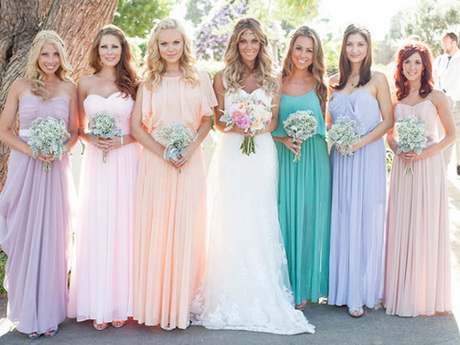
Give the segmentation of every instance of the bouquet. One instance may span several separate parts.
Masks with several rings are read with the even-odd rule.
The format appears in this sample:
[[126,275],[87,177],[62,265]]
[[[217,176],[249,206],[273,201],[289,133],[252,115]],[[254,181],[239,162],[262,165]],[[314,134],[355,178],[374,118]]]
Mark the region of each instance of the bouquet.
[[[70,136],[68,132],[66,123],[61,119],[50,117],[41,118],[39,117],[32,122],[30,130],[30,134],[28,143],[31,148],[33,157],[37,157],[41,153],[44,155],[48,155],[52,154],[55,159],[61,160],[66,151],[64,143]],[[44,162],[44,170],[49,171],[51,167],[49,162]]]
[[[94,138],[100,137],[107,138],[112,138],[115,136],[121,136],[122,134],[121,130],[117,129],[117,115],[111,114],[103,111],[88,116],[89,120],[89,131],[90,135]],[[103,163],[107,163],[107,152],[103,151],[103,155],[102,159]]]
[[338,152],[344,156],[349,156],[353,155],[352,151],[352,147],[358,142],[360,138],[362,133],[362,129],[360,125],[356,121],[351,118],[343,115],[338,117],[337,121],[332,125],[328,132],[328,140],[331,146],[335,146]]
[[[420,154],[425,147],[427,140],[427,136],[424,124],[424,121],[420,120],[413,115],[410,115],[396,122],[396,129],[398,136],[398,140],[397,142],[398,148],[396,152],[398,154],[402,152],[406,153],[413,150],[416,154]],[[412,162],[407,162],[404,171],[404,175],[408,170],[413,174]]]
[[[180,123],[174,123],[174,122],[162,127],[156,132],[155,137],[156,140],[164,145],[165,145],[164,155],[164,159],[168,160],[171,159],[175,161],[179,160],[181,156],[185,155],[186,151],[185,148],[191,143],[196,140],[197,135],[187,126]],[[179,173],[182,171],[179,169]]]
[[[271,106],[267,106],[262,100],[258,99],[251,95],[240,97],[236,102],[235,102],[230,105],[229,109],[224,111],[224,115],[219,120],[226,123],[226,131],[231,130],[235,125],[245,131],[243,132],[254,135],[262,130],[271,121],[272,115],[270,110]],[[244,140],[240,148],[242,153],[248,155],[255,153],[255,145],[253,137],[244,137]]]
[[[294,113],[291,113],[285,121],[283,121],[284,128],[287,134],[294,139],[306,140],[315,135],[317,130],[317,121],[313,114],[312,110],[302,111],[299,110]],[[300,154],[296,154],[293,162],[298,162],[300,159]]]

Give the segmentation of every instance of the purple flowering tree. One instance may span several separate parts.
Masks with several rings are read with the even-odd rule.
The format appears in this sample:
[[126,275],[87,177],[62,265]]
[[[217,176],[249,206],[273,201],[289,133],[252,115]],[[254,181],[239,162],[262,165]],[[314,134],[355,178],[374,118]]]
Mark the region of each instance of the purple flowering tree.
[[239,0],[232,0],[225,3],[223,7],[217,11],[215,15],[210,18],[210,20],[204,21],[202,25],[198,28],[195,42],[196,54],[199,59],[208,60],[221,60],[225,51],[226,45],[232,29],[231,27],[234,21],[247,13],[247,2]]

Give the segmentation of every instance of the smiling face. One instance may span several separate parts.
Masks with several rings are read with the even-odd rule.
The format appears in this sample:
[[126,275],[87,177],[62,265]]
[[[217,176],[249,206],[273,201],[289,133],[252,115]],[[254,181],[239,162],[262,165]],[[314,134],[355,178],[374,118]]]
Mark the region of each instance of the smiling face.
[[38,60],[38,66],[44,73],[48,75],[53,74],[59,69],[60,65],[60,57],[58,52],[52,44],[47,43],[41,48]]
[[357,33],[356,34],[352,34],[348,36],[346,43],[346,56],[348,60],[352,63],[359,63],[363,61],[367,56],[368,44],[365,39],[361,34]]
[[423,70],[425,69],[423,65],[422,59],[419,53],[417,52],[408,57],[405,61],[404,59],[402,66],[403,72],[403,74],[408,81],[415,81],[421,78]]
[[244,63],[245,62],[253,62],[257,57],[260,50],[261,46],[260,42],[256,35],[249,29],[245,29],[241,34],[238,43],[238,51]]
[[103,66],[111,67],[116,66],[119,62],[121,58],[122,50],[121,44],[119,40],[116,36],[107,34],[109,35],[103,35],[99,44],[98,51],[99,57]]
[[184,49],[184,41],[181,33],[176,29],[163,29],[158,35],[158,45],[161,58],[165,61],[166,64],[177,64],[182,56]]
[[314,43],[312,38],[307,36],[300,36],[296,38],[293,47],[291,57],[291,59],[295,67],[300,70],[307,69],[313,62],[314,47]]

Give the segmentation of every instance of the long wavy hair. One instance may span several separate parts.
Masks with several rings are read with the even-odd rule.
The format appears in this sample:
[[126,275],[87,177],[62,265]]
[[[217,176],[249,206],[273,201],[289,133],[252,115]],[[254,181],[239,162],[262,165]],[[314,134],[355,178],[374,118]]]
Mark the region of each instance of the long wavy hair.
[[333,86],[334,89],[341,90],[345,87],[348,80],[352,72],[351,62],[348,60],[346,50],[348,37],[355,34],[359,34],[363,37],[367,44],[367,53],[360,67],[359,74],[359,81],[355,87],[358,88],[365,85],[370,81],[371,77],[372,54],[371,37],[369,30],[365,27],[352,24],[346,28],[344,33],[339,60],[339,80],[337,84]]
[[288,50],[283,63],[282,75],[283,79],[292,75],[295,67],[292,58],[292,54],[295,42],[298,37],[310,37],[313,42],[313,62],[308,67],[308,71],[313,75],[317,82],[315,86],[315,92],[319,98],[324,117],[326,105],[328,90],[325,80],[326,70],[324,59],[324,55],[321,41],[316,31],[306,26],[302,26],[295,31],[291,38]]
[[31,84],[31,92],[42,99],[45,100],[49,98],[49,92],[46,87],[44,79],[46,75],[39,66],[38,61],[42,49],[45,44],[51,44],[56,50],[59,55],[60,65],[55,74],[61,80],[66,81],[70,81],[72,80],[70,76],[72,72],[64,42],[55,31],[47,30],[43,30],[38,32],[33,41],[31,47],[28,57],[28,59],[25,76]]
[[135,61],[129,44],[123,31],[115,25],[107,25],[100,30],[93,41],[89,55],[89,64],[94,70],[96,74],[104,68],[99,55],[99,47],[103,36],[108,35],[114,36],[119,40],[121,47],[121,55],[120,60],[115,67],[115,72],[116,78],[115,83],[117,87],[126,97],[130,96],[135,100],[138,85],[139,83],[139,79],[136,72]]
[[158,37],[162,30],[171,29],[175,29],[180,32],[184,43],[183,53],[179,60],[179,64],[181,73],[181,78],[193,85],[198,85],[198,77],[196,69],[194,65],[196,60],[192,51],[192,44],[180,22],[178,20],[171,18],[167,18],[162,20],[152,29],[147,48],[144,73],[144,80],[147,86],[150,90],[154,90],[161,84],[161,76],[166,70],[166,64],[160,54],[159,48]]
[[260,49],[256,59],[253,72],[257,83],[263,90],[269,94],[274,95],[277,91],[279,87],[279,83],[274,71],[272,60],[268,51],[268,40],[262,29],[259,21],[253,18],[243,18],[238,21],[228,42],[224,57],[225,67],[223,73],[223,78],[226,84],[226,90],[236,92],[243,87],[243,77],[246,65],[244,63],[238,50],[238,43],[243,32],[247,30],[251,30],[260,42]]
[[424,69],[421,75],[421,85],[419,91],[420,97],[425,98],[433,89],[434,82],[432,72],[432,55],[430,50],[427,45],[426,45],[421,42],[410,42],[399,49],[396,56],[396,69],[394,77],[395,81],[397,99],[400,100],[404,99],[409,94],[410,88],[407,79],[403,73],[403,65],[405,61],[415,53],[419,53]]

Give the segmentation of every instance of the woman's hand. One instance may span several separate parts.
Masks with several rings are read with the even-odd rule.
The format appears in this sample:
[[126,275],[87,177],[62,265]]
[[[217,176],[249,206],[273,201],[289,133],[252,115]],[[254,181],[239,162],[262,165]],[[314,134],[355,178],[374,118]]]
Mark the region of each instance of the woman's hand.
[[99,149],[103,150],[105,152],[122,147],[122,141],[121,137],[117,136],[112,137],[114,138],[109,138],[99,137],[96,139],[91,141],[92,144]]
[[406,153],[402,152],[397,155],[404,161],[408,163],[411,162],[417,161],[423,159],[424,159],[423,153],[425,152],[423,151],[419,154],[417,154],[412,150]]
[[185,164],[190,158],[199,145],[195,142],[193,142],[185,148],[185,155],[181,156],[179,156],[179,160],[174,162],[174,165],[178,168],[180,168],[184,166]]
[[40,152],[35,158],[45,163],[50,163],[55,159],[53,154],[44,155],[44,154]]
[[281,142],[285,145],[287,149],[294,153],[295,155],[299,155],[301,154],[302,140],[293,138],[288,136],[281,138]]

